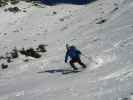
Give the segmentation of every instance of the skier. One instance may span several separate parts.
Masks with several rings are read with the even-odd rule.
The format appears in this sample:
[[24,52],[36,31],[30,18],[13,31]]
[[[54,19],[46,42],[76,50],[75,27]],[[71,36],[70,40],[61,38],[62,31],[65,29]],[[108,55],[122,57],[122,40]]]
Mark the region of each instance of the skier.
[[76,63],[77,63],[81,65],[83,67],[81,68],[86,68],[86,65],[82,62],[80,58],[81,52],[74,46],[69,46],[67,43],[66,46],[67,51],[65,57],[65,62],[66,64],[69,56],[71,60],[69,62],[71,66],[74,70],[78,70],[78,68],[73,64]]

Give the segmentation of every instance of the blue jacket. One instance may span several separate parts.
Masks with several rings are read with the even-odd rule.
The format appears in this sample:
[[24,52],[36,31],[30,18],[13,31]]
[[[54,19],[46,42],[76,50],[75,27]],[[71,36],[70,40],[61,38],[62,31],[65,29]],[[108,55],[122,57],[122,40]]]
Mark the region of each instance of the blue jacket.
[[81,54],[81,52],[74,47],[70,47],[66,54],[65,58],[65,62],[67,62],[69,56],[71,59],[79,59]]

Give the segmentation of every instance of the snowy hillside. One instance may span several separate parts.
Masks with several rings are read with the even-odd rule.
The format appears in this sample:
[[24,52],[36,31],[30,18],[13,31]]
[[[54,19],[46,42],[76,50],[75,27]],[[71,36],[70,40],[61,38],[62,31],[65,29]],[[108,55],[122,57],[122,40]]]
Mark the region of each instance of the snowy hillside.
[[[10,4],[0,8],[0,66],[1,64],[0,73],[0,100],[133,100],[133,33],[133,0],[95,0],[94,2],[90,2],[83,5],[66,2],[62,2],[56,5],[49,6],[45,4],[40,4],[36,6],[30,3],[22,2],[15,5]],[[81,50],[84,55],[80,57],[87,66],[87,69],[81,72],[63,75],[62,72],[66,69],[71,69],[69,64],[64,63],[65,47],[66,43],[74,45]],[[23,49],[27,49],[31,48],[36,49],[40,45],[45,45],[46,51],[47,52],[39,53],[42,56],[40,58],[28,57],[18,52],[18,56],[13,59],[10,59],[10,56],[14,50],[14,48],[19,51]],[[18,12],[12,12],[8,11],[8,7],[13,7],[16,6],[21,10]],[[2,68],[3,63],[5,68]],[[80,67],[79,65],[76,66]]]

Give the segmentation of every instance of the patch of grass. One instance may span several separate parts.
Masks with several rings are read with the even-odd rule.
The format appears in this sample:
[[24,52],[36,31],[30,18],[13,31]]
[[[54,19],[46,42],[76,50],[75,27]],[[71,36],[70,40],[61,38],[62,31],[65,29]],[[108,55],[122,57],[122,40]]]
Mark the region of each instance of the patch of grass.
[[2,7],[8,5],[8,3],[12,4],[13,5],[17,4],[21,1],[30,2],[34,3],[32,4],[39,2],[39,0],[0,0],[0,7]]
[[22,11],[17,7],[8,7],[10,8],[5,9],[5,11],[9,11],[15,13],[16,13],[20,11]]
[[2,7],[6,5],[8,5],[8,0],[0,0],[0,7]]
[[20,49],[20,53],[23,55],[32,57],[36,58],[40,58],[42,56],[32,48],[26,49],[25,51],[24,47],[21,51]]
[[[29,48],[27,49],[23,48],[20,50],[19,50],[15,47],[12,51],[8,52],[6,52],[4,56],[0,56],[0,60],[5,61],[7,62],[5,63],[9,63],[8,64],[14,61],[15,58],[16,60],[19,56],[19,54],[24,55],[26,56],[25,60],[22,61],[27,62],[31,61],[29,59],[29,58],[26,57],[32,57],[37,59],[42,57],[41,53],[43,53],[47,51],[45,47],[46,46],[48,45],[40,44],[40,45],[39,44],[37,48]],[[1,64],[1,68],[4,69],[8,68],[8,65],[3,62]]]
[[13,59],[18,58],[18,51],[16,47],[15,47],[10,54],[11,54],[11,58]]
[[36,50],[39,52],[46,52],[46,48],[44,47],[47,45],[40,44]]
[[3,63],[1,65],[2,70],[3,69],[7,69],[8,67],[8,65]]

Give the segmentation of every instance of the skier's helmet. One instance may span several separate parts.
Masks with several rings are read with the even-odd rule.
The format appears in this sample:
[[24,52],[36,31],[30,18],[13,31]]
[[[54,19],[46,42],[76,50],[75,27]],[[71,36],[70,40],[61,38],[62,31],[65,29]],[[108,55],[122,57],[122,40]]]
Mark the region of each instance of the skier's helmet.
[[69,44],[66,44],[66,49],[68,50],[70,48]]

